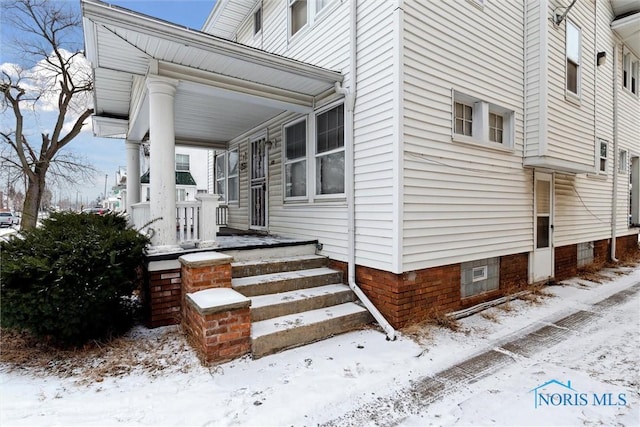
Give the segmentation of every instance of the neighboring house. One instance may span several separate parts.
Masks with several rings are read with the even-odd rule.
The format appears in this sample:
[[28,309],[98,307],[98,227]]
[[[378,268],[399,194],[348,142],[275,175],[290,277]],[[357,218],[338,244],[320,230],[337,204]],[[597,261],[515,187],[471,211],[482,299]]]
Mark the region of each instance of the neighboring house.
[[[93,0],[82,0],[87,55],[95,70],[96,108],[94,131],[99,135],[126,133],[130,154],[149,131],[152,162],[158,162],[158,204],[151,206],[153,218],[175,210],[175,199],[159,190],[174,177],[168,167],[175,144],[210,147],[211,177],[207,185],[224,197],[230,227],[319,240],[324,253],[347,272],[396,328],[423,318],[431,311],[450,311],[494,298],[512,286],[568,277],[581,265],[614,257],[637,245],[640,220],[640,102],[639,98],[640,4],[621,0],[438,1],[218,0],[201,33]],[[158,227],[153,243],[159,247],[177,244],[170,220]]]
[[[197,194],[208,193],[208,150],[196,148],[182,147],[177,147],[175,154],[175,176],[176,202],[195,201]],[[145,170],[140,179],[141,189],[143,201],[149,201],[151,192],[150,185],[150,166],[149,153],[148,149],[143,149],[144,158],[143,156],[142,169]]]

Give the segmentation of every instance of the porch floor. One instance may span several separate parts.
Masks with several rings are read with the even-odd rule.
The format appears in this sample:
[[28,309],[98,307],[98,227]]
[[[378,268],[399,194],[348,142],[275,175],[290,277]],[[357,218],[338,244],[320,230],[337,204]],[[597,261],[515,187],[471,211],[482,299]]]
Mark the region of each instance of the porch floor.
[[317,243],[316,240],[294,238],[268,234],[261,232],[250,230],[242,230],[225,227],[221,227],[216,237],[217,246],[212,248],[199,248],[194,244],[185,244],[181,245],[184,250],[182,254],[186,253],[217,250],[252,249],[267,247],[274,247]]

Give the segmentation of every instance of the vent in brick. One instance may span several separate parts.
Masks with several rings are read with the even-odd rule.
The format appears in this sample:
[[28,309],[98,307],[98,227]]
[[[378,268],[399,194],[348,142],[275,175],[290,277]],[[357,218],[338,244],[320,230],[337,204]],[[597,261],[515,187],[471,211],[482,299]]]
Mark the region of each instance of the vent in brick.
[[492,258],[467,262],[461,264],[461,297],[465,298],[481,294],[490,291],[499,289],[499,258]]
[[594,242],[585,242],[577,244],[577,266],[582,267],[594,263]]

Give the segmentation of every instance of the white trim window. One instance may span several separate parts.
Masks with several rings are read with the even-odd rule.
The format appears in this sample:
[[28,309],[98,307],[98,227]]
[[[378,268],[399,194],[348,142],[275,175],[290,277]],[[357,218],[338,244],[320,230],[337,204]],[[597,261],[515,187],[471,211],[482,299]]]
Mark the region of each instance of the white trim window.
[[345,186],[345,168],[344,127],[344,104],[340,104],[316,115],[315,127],[316,131],[315,167],[316,177],[315,181],[316,187],[316,195],[329,195],[344,194]]
[[335,0],[287,0],[288,8],[288,34],[290,38],[293,37],[307,27],[311,26],[330,10],[330,5],[335,4]]
[[305,118],[294,123],[284,126],[284,133],[285,141],[284,158],[285,180],[285,199],[303,199],[307,197],[307,122]]
[[581,67],[581,29],[568,19],[566,21],[566,51],[566,90],[568,93],[579,97],[581,85],[580,81]]
[[464,103],[460,102],[455,102],[455,133],[460,135],[471,136],[473,135],[472,131],[473,119],[473,109],[472,105],[468,105]]
[[253,23],[254,21],[253,30],[253,34],[255,35],[261,32],[262,28],[263,21],[262,18],[262,11],[263,13],[262,7],[259,7],[254,11],[253,16]]
[[622,80],[624,88],[634,94],[638,96],[639,69],[640,67],[640,61],[633,56],[630,52],[625,52],[623,55],[623,76]]
[[175,157],[175,170],[178,171],[189,171],[190,169],[189,159],[189,155],[185,154],[176,154]]
[[502,144],[503,143],[504,129],[504,117],[497,113],[489,112],[489,139],[490,141]]
[[239,185],[238,162],[239,161],[238,148],[225,152],[216,154],[214,162],[215,193],[219,195],[221,201],[228,203],[237,203],[239,199]]
[[607,174],[607,169],[608,147],[608,142],[604,140],[599,140],[599,151],[598,155],[599,161],[598,172],[603,174]]
[[457,142],[476,143],[495,148],[513,149],[515,134],[515,112],[505,108],[453,90],[453,108],[452,139]]
[[307,24],[308,18],[308,9],[307,0],[288,0],[289,31],[289,35],[292,36],[299,32]]
[[239,199],[239,153],[237,148],[227,152],[227,183],[228,197],[227,202],[232,203],[238,203]]
[[215,154],[214,161],[215,190],[215,193],[219,195],[221,201],[227,202],[226,195],[226,155],[225,153]]
[[618,172],[621,173],[627,173],[628,171],[629,160],[628,159],[628,151],[626,150],[621,149],[620,151],[619,149],[618,164]]

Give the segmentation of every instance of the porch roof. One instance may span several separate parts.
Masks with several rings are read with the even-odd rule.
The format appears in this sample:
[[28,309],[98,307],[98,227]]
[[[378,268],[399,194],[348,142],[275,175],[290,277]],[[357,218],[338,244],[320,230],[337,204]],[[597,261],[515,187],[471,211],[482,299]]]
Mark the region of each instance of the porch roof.
[[615,18],[611,24],[611,27],[628,46],[633,50],[636,55],[640,55],[640,3],[636,0],[612,0],[611,3],[614,10]]
[[343,81],[341,73],[273,54],[96,0],[81,0],[86,52],[94,70],[95,99],[94,132],[97,136],[114,137],[142,140],[148,131],[148,100],[145,82],[148,75],[157,75],[178,81],[175,103],[175,123],[176,143],[214,147],[225,147],[228,141],[286,111],[303,112],[311,111],[317,100],[332,93],[335,83]]

